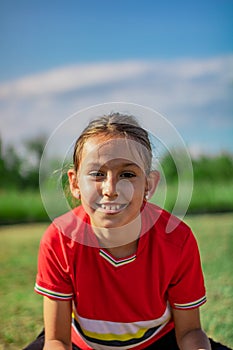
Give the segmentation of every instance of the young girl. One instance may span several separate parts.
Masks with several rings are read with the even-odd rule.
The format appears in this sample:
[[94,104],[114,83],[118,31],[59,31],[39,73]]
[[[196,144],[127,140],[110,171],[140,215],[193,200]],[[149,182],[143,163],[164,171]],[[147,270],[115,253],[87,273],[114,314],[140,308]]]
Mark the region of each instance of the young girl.
[[[222,349],[221,345],[209,340],[201,328],[199,313],[199,308],[206,300],[204,283],[198,249],[195,239],[189,227],[167,212],[148,202],[155,190],[159,179],[159,173],[151,169],[152,151],[148,133],[140,127],[133,117],[122,115],[116,113],[91,121],[76,142],[73,157],[73,168],[67,172],[72,196],[81,200],[81,205],[68,213],[54,220],[47,230],[41,242],[38,263],[38,271],[35,290],[44,296],[44,321],[45,331],[25,350],[88,349],[181,349],[185,350],[210,349]],[[165,230],[169,219],[173,224],[173,231],[169,233]]]

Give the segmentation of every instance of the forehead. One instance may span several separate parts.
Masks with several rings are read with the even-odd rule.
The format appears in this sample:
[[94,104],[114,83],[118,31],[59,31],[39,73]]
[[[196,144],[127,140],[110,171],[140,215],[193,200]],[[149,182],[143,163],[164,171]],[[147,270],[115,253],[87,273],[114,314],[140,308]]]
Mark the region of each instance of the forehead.
[[101,137],[96,136],[87,140],[83,148],[82,156],[81,161],[82,165],[92,163],[106,164],[107,163],[118,159],[124,160],[128,162],[134,163],[143,168],[145,167],[143,153],[147,151],[143,145],[136,141],[128,138],[118,137],[111,138]]

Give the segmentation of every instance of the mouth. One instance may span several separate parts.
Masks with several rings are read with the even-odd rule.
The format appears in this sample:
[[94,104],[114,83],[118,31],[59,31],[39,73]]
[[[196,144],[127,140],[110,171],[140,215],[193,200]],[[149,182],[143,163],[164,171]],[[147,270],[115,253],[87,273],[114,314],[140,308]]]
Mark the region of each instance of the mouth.
[[102,212],[105,213],[111,214],[115,214],[120,212],[126,208],[127,206],[127,204],[108,203],[106,203],[100,204],[96,203],[97,209]]

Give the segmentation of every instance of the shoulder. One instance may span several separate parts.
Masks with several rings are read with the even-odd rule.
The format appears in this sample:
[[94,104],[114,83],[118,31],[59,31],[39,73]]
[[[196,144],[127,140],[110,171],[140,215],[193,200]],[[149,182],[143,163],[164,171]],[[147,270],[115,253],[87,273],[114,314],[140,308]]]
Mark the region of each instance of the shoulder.
[[147,203],[145,207],[144,214],[144,220],[146,223],[146,225],[154,237],[153,232],[156,233],[156,237],[161,241],[169,243],[177,246],[182,248],[186,241],[193,238],[193,234],[191,228],[183,221],[174,215],[152,203]]
[[80,206],[54,219],[45,232],[40,243],[45,244],[51,244],[55,246],[61,243],[68,243],[71,241],[78,241],[78,235],[80,235],[83,230],[82,228],[86,225],[89,219],[82,206]]

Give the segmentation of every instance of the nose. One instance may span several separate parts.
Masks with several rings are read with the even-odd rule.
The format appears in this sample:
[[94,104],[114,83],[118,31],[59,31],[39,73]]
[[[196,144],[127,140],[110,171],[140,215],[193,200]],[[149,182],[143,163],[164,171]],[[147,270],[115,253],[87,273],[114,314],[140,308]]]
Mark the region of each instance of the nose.
[[106,177],[107,178],[103,181],[102,186],[102,195],[107,197],[115,199],[118,195],[116,187],[117,187],[117,181],[112,174],[111,174]]

